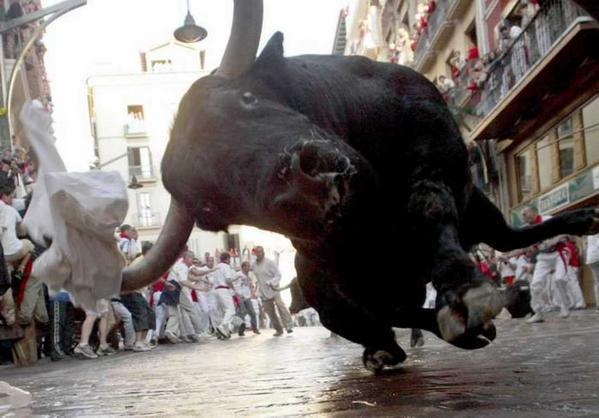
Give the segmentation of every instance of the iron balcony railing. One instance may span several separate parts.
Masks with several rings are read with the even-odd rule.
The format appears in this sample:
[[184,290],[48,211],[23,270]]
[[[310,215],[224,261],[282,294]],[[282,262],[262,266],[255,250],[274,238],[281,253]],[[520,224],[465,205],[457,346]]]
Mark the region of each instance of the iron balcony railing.
[[133,214],[132,224],[136,227],[140,228],[144,228],[161,227],[161,218],[159,213],[155,212],[141,212],[139,213]]
[[583,10],[568,0],[549,0],[543,3],[542,7],[536,15],[513,42],[507,50],[489,66],[487,80],[480,90],[472,98],[466,106],[472,109],[478,117],[486,117],[493,109],[525,76],[549,51],[553,45],[566,31],[577,18],[586,15]]
[[430,51],[431,48],[436,35],[439,29],[443,23],[447,15],[447,13],[451,5],[455,0],[441,0],[436,3],[436,8],[429,16],[427,27],[425,28],[421,34],[416,47],[414,58],[414,62],[418,65],[426,53]]

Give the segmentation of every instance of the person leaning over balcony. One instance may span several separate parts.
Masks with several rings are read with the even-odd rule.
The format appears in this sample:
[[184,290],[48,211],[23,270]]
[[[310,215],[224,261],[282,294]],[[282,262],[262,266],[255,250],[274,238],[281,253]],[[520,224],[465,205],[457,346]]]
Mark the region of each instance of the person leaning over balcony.
[[520,0],[519,8],[517,12],[521,17],[521,21],[520,26],[524,29],[528,25],[539,11],[539,7],[538,0]]

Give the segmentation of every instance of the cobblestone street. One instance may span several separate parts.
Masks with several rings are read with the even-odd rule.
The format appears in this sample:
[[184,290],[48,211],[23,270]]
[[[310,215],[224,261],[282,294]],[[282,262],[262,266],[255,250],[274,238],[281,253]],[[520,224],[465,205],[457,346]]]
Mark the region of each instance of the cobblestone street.
[[[360,346],[331,337],[325,328],[300,328],[280,339],[272,338],[267,330],[262,335],[208,343],[164,346],[145,354],[129,353],[87,361],[71,359],[55,363],[44,361],[32,368],[0,368],[0,379],[32,393],[33,399],[32,413],[54,416],[114,415],[191,416],[294,416],[301,415],[366,416],[523,416],[538,417],[599,416],[599,311],[578,311],[565,321],[551,315],[545,324],[528,325],[523,320],[497,319],[498,335],[496,342],[484,349],[470,352],[456,349],[427,334],[425,348],[407,349],[410,358],[401,366],[380,376],[373,376],[362,367]],[[404,347],[409,346],[409,333],[402,330],[398,338]]]

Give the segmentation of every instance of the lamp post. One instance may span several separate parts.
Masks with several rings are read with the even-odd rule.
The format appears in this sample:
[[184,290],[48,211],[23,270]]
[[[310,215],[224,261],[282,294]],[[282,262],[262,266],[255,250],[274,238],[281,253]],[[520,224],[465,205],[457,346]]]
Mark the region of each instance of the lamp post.
[[57,4],[6,22],[0,22],[0,36],[11,30],[15,29],[48,16],[36,29],[34,33],[19,53],[7,84],[3,42],[0,42],[0,87],[2,90],[2,107],[6,108],[6,116],[8,123],[8,131],[11,148],[13,147],[12,138],[13,133],[12,116],[12,98],[15,81],[23,61],[28,52],[34,44],[37,39],[42,35],[47,26],[61,16],[75,9],[87,4],[87,0],[67,0]]
[[201,41],[207,37],[207,30],[200,26],[196,25],[195,20],[190,12],[189,4],[189,0],[187,0],[187,14],[183,25],[174,31],[174,36],[177,41],[184,43],[195,43]]

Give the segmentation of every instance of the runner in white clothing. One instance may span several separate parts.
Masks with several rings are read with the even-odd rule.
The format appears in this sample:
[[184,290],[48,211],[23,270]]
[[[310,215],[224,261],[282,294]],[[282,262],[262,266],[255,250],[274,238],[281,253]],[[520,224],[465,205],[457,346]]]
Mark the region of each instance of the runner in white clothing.
[[220,324],[216,327],[216,331],[222,339],[229,339],[231,335],[231,322],[235,314],[235,306],[233,300],[233,295],[231,282],[235,273],[229,264],[230,262],[230,255],[224,251],[220,256],[220,263],[216,266],[216,270],[212,275],[214,287],[219,307],[223,312],[223,317]]

